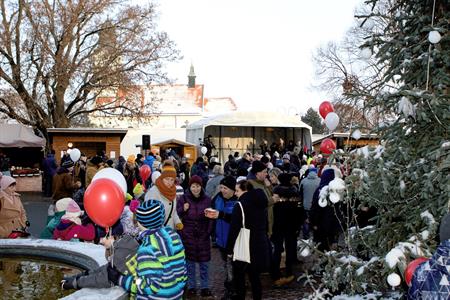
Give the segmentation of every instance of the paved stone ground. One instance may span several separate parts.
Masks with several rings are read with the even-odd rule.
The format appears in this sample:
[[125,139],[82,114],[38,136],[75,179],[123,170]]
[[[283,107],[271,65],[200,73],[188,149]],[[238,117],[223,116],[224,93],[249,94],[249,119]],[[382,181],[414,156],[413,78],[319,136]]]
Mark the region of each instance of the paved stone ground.
[[[21,198],[29,220],[31,224],[29,230],[34,237],[38,237],[45,226],[48,206],[53,201],[49,198],[45,198],[38,193],[23,193]],[[307,296],[310,291],[310,289],[295,281],[282,288],[274,288],[269,274],[262,274],[261,276],[263,288],[263,299],[301,299]],[[214,295],[214,299],[219,299],[223,296],[224,290],[223,284],[224,278],[224,270],[222,261],[218,250],[214,248],[212,250],[212,259],[210,263],[210,283],[211,289]],[[294,269],[296,277],[302,274],[302,265],[300,264]],[[247,294],[246,298],[251,299],[250,285],[248,282]]]

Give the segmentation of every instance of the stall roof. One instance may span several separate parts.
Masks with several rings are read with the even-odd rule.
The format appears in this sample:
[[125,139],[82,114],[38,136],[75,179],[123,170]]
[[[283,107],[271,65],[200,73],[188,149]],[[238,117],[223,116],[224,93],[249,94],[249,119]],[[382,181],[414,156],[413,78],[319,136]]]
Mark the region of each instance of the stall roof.
[[311,126],[308,125],[300,120],[299,116],[291,116],[273,112],[247,112],[241,111],[239,112],[234,112],[208,117],[192,123],[187,126],[187,129],[193,129],[204,128],[210,126],[230,126],[253,127],[280,127],[307,128],[311,130]]
[[171,139],[167,140],[164,140],[156,141],[153,143],[151,144],[158,146],[156,145],[171,144],[178,144],[184,146],[197,146],[194,144],[190,143],[183,141],[182,141],[175,139]]
[[43,147],[46,143],[45,139],[34,134],[33,129],[30,127],[20,124],[0,124],[0,147],[8,148],[17,147],[21,148],[24,147]]
[[121,129],[101,128],[48,128],[47,131],[53,133],[97,133],[118,134],[126,134],[128,130],[126,129]]

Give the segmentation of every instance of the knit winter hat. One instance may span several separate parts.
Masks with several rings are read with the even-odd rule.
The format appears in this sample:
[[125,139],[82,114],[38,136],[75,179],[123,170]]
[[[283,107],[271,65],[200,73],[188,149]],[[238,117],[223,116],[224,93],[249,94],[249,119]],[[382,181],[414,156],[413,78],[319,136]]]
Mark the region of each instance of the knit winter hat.
[[232,176],[226,176],[220,181],[220,185],[221,184],[234,191],[236,187],[236,179]]
[[197,175],[193,175],[190,179],[189,182],[189,186],[190,186],[195,183],[200,184],[198,185],[202,186],[202,179],[201,177]]
[[155,183],[157,179],[161,176],[161,173],[158,171],[156,171],[151,174],[151,179],[153,183]]
[[65,160],[61,166],[62,167],[68,169],[74,166],[74,162],[71,160],[66,160],[66,162]]
[[450,213],[448,213],[442,218],[439,230],[440,241],[442,242],[446,240],[450,239]]
[[12,184],[16,183],[16,181],[13,177],[9,176],[7,176],[3,175],[0,181],[0,188],[1,190],[5,190],[7,188]]
[[172,162],[166,160],[163,165],[161,171],[161,179],[169,177],[176,178],[176,170],[174,167]]
[[290,155],[287,153],[283,155],[283,159],[291,160],[290,159]]
[[257,161],[253,161],[251,169],[251,173],[256,174],[262,171],[268,168],[266,166],[263,162],[259,161],[255,160]]
[[70,199],[65,211],[65,214],[63,215],[61,219],[68,220],[69,220],[76,224],[81,225],[81,221],[80,217],[83,213],[77,203],[72,199]]
[[165,217],[165,212],[164,205],[160,201],[151,199],[146,201],[145,201],[138,206],[135,213],[137,221],[144,227],[148,229],[156,229],[162,227]]
[[133,155],[129,155],[127,159],[127,163],[131,163],[130,164],[134,163],[136,159],[135,155],[131,154]]
[[74,200],[73,199],[66,197],[68,198],[63,198],[57,201],[55,205],[56,209],[56,213],[57,212],[67,211],[66,210],[70,202]]
[[283,186],[287,186],[287,187],[291,186],[291,182],[292,175],[291,175],[287,173],[281,173],[280,175],[279,173],[278,180],[280,181],[280,185]]
[[133,190],[133,193],[136,198],[140,197],[144,192],[143,187],[140,183],[137,183]]
[[131,212],[135,213],[140,204],[140,201],[135,199],[134,199],[130,201],[129,207]]

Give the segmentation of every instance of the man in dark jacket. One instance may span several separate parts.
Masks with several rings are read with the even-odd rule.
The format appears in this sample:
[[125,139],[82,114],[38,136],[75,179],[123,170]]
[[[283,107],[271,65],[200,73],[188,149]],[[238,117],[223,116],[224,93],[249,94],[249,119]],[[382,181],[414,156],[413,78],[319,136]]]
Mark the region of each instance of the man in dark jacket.
[[[274,188],[273,193],[274,204],[273,207],[273,227],[271,239],[274,245],[274,249],[272,267],[272,276],[275,286],[281,286],[289,283],[294,280],[293,272],[292,268],[296,261],[297,234],[298,230],[304,219],[303,207],[299,207],[300,201],[299,194],[297,188],[291,184],[292,175],[287,173],[281,173],[278,177],[280,184]],[[280,269],[281,257],[284,250],[286,251],[286,269],[285,267],[286,276],[282,278]]]
[[56,173],[57,168],[58,168],[55,157],[55,150],[51,150],[51,152],[47,154],[47,157],[45,158],[43,162],[44,188],[44,196],[47,197],[51,197],[52,193],[53,177]]

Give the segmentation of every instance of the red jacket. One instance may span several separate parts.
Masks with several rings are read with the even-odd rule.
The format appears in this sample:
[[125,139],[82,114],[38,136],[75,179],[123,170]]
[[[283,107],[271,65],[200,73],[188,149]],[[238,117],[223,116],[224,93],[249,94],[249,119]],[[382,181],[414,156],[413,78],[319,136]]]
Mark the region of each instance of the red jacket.
[[95,229],[93,224],[82,225],[78,225],[68,220],[61,220],[60,224],[55,228],[53,235],[53,239],[58,239],[68,241],[70,241],[72,238],[85,240],[90,241],[94,240],[95,236]]

